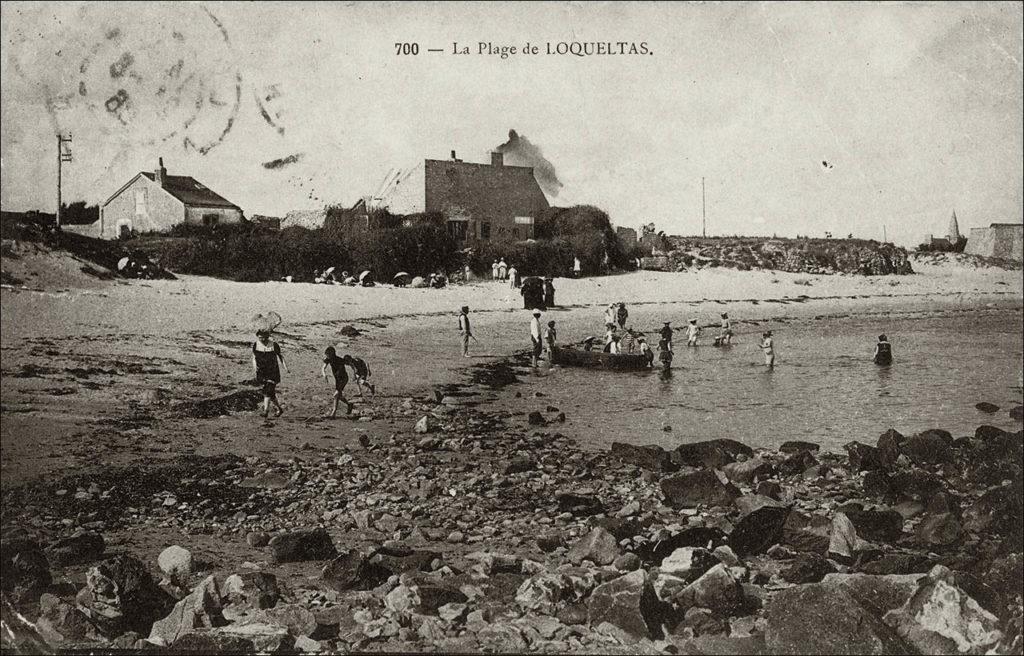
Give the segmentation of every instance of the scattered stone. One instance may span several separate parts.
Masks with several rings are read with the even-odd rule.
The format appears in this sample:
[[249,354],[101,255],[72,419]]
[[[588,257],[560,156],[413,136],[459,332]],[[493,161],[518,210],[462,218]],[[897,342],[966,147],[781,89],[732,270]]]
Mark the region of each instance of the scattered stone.
[[780,476],[790,476],[803,473],[810,468],[819,465],[819,462],[810,451],[798,451],[788,456],[784,461],[780,463],[777,469]]
[[168,616],[153,623],[148,639],[164,645],[172,645],[183,636],[200,628],[210,628],[227,625],[227,621],[223,616],[221,602],[221,593],[218,589],[215,577],[211,575],[194,588],[185,598],[177,602]]
[[868,540],[883,542],[895,542],[902,536],[903,518],[899,513],[893,510],[859,510],[847,509],[843,511],[853,524],[858,535]]
[[1024,405],[1017,405],[1008,412],[1011,418],[1020,421],[1024,420]]
[[36,601],[40,596],[52,583],[48,560],[45,554],[35,540],[25,535],[7,533],[0,540],[0,584],[4,593],[10,596],[12,602],[16,604],[30,603]]
[[277,578],[272,574],[264,572],[246,572],[242,574],[233,574],[226,578],[221,589],[222,601],[227,601],[228,605],[223,609],[227,618],[228,607],[232,607],[236,612],[245,612],[273,607],[281,597],[281,591],[278,585]]
[[783,488],[779,483],[772,481],[760,481],[755,489],[755,494],[758,496],[763,496],[774,500],[781,501],[783,493]]
[[554,615],[560,608],[580,602],[595,588],[596,582],[593,571],[577,568],[554,572],[547,571],[534,575],[523,582],[516,592],[515,601],[525,609],[548,615]]
[[375,588],[385,582],[394,572],[382,565],[367,558],[357,550],[347,550],[329,562],[323,569],[321,573],[321,579],[329,586],[340,593],[350,590],[369,590]]
[[611,565],[620,554],[618,542],[614,536],[606,530],[600,527],[594,529],[574,544],[567,554],[568,560],[575,565],[579,565],[583,560],[588,560],[598,565]]
[[337,551],[327,531],[322,528],[300,530],[276,535],[267,543],[272,562],[279,563],[296,562],[312,560],[327,560],[337,556]]
[[[41,637],[50,645],[54,647],[69,647],[86,642],[93,642],[102,640],[96,629],[84,612],[72,605],[49,593],[44,593],[39,599],[40,617],[36,622],[35,627]],[[7,645],[5,641],[5,653]]]
[[613,565],[619,572],[630,572],[638,569],[642,567],[642,562],[638,556],[634,553],[626,553],[617,557],[613,563]]
[[729,463],[736,461],[739,454],[751,458],[754,454],[751,448],[740,442],[728,439],[716,439],[694,443],[682,444],[673,451],[673,460],[679,464],[694,467],[720,468]]
[[246,539],[248,545],[254,548],[263,548],[269,543],[270,537],[267,533],[260,531],[255,531],[247,534]]
[[429,416],[423,416],[417,422],[414,427],[414,431],[421,434],[431,432],[433,428],[432,423]]
[[526,457],[519,456],[513,458],[507,463],[503,469],[503,474],[508,475],[530,471],[536,469],[537,465],[535,461]]
[[569,512],[577,516],[587,516],[601,513],[605,511],[605,507],[602,501],[595,496],[568,492],[560,492],[556,494],[556,501],[560,512]]
[[976,409],[982,412],[989,413],[994,413],[999,411],[999,406],[993,404],[988,402],[980,402],[975,405]]
[[751,513],[761,508],[768,507],[782,508],[787,506],[785,504],[770,497],[764,496],[757,494],[747,495],[739,497],[734,500],[734,504],[740,511],[744,515]]
[[671,506],[677,508],[693,507],[702,505],[713,506],[728,506],[741,494],[738,488],[730,483],[723,483],[715,472],[710,470],[704,470],[693,473],[687,474],[678,474],[662,479],[660,486],[667,502]]
[[546,421],[542,413],[538,411],[534,411],[529,413],[528,418],[528,425],[546,425]]
[[825,554],[829,548],[832,522],[826,517],[818,514],[809,515],[791,510],[783,526],[782,543],[801,551]]
[[929,556],[918,554],[887,554],[866,564],[863,569],[865,574],[880,575],[923,573],[929,571],[934,564]]
[[745,460],[727,464],[722,469],[730,481],[737,483],[750,483],[756,480],[767,478],[773,475],[775,468],[772,463],[762,458],[756,457]]
[[161,571],[173,582],[179,585],[185,583],[192,572],[193,560],[191,552],[188,550],[176,545],[172,545],[163,550],[158,557],[158,565]]
[[859,537],[853,524],[845,513],[836,513],[833,519],[829,542],[828,551],[829,555],[851,561],[858,552],[869,550],[874,547]]

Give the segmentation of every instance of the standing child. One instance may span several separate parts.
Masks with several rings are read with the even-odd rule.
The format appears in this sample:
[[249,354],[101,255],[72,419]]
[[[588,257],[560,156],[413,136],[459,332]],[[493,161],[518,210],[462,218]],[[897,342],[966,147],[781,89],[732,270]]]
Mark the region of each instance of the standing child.
[[765,364],[769,369],[773,369],[775,360],[775,355],[773,346],[772,331],[767,331],[763,333],[762,338],[761,347],[764,353],[765,359]]
[[659,343],[659,360],[661,363],[663,369],[667,370],[671,368],[673,356],[669,343],[663,339]]
[[618,305],[618,309],[616,313],[616,318],[620,329],[624,329],[629,314],[624,303],[620,302]]
[[366,385],[370,391],[372,397],[375,395],[375,386],[367,380],[372,374],[367,364],[363,359],[346,354],[342,359],[346,365],[352,368],[360,397],[363,397],[362,386]]
[[553,360],[556,347],[557,334],[554,320],[550,320],[547,325],[547,327],[544,332],[544,338],[545,346],[548,352],[548,356],[549,362]]
[[719,340],[719,345],[730,345],[733,334],[731,327],[731,322],[728,316],[728,313],[723,312],[721,315],[721,324]]
[[696,319],[691,319],[686,329],[687,335],[687,346],[692,347],[697,346],[697,342],[700,331]]
[[256,332],[257,339],[252,345],[252,362],[257,382],[261,384],[263,396],[263,417],[268,418],[271,403],[275,408],[275,417],[282,416],[283,410],[276,397],[276,385],[280,383],[281,378],[280,367],[287,371],[287,367],[278,343],[271,339],[271,330],[260,330]]
[[327,370],[329,366],[335,379],[335,393],[333,399],[332,411],[328,416],[334,418],[336,415],[339,400],[344,401],[347,407],[346,414],[350,414],[352,410],[353,405],[343,397],[343,391],[348,381],[348,376],[345,366],[345,360],[337,356],[334,347],[327,347],[325,350],[325,355],[321,373],[324,380],[327,380]]
[[540,320],[542,314],[540,309],[534,309],[532,312],[532,318],[530,324],[530,332],[532,349],[531,353],[532,357],[532,367],[537,369],[538,363],[538,359],[542,352],[543,347],[542,334]]

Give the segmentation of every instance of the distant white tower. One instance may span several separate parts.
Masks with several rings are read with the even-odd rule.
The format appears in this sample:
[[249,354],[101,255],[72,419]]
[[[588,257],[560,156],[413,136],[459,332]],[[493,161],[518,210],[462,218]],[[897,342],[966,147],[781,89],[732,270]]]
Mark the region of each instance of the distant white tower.
[[954,209],[948,227],[947,238],[950,244],[956,244],[961,238],[961,234],[959,230],[957,218]]

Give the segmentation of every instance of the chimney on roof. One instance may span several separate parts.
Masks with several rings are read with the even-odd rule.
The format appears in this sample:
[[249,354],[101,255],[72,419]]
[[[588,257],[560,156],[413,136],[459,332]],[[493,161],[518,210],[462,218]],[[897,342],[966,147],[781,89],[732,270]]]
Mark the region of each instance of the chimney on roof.
[[503,167],[503,152],[491,151],[491,165],[494,167]]
[[154,173],[155,180],[158,185],[162,187],[164,186],[165,181],[167,174],[167,172],[164,166],[162,158],[158,158],[158,166]]
[[451,160],[454,161],[458,161],[456,156],[456,152],[455,150],[451,150]]

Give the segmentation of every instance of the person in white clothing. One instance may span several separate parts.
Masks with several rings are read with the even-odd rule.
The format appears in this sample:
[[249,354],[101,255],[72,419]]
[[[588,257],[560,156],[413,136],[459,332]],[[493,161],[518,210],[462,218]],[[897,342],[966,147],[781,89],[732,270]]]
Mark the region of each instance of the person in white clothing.
[[538,359],[543,349],[543,345],[541,323],[540,319],[542,314],[540,309],[534,309],[532,312],[533,317],[530,324],[530,330],[532,346],[532,367],[535,368],[538,366]]
[[686,329],[687,337],[687,346],[693,347],[697,345],[697,341],[700,330],[697,324],[697,319],[691,319]]

